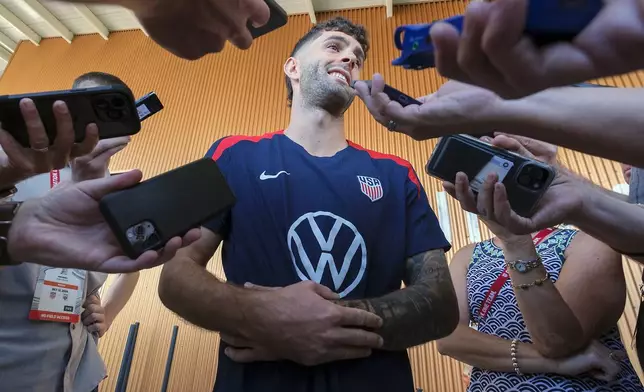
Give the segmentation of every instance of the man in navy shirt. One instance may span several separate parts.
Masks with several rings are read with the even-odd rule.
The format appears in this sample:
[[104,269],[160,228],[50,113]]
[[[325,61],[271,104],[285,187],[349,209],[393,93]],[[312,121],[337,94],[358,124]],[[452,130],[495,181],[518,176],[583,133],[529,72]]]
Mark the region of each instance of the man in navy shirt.
[[[449,247],[412,165],[402,159],[363,148],[345,139],[343,116],[356,95],[350,83],[357,79],[369,46],[364,28],[339,17],[314,26],[298,43],[283,67],[292,111],[288,129],[255,137],[229,136],[215,142],[206,155],[217,162],[238,200],[230,212],[204,225],[201,240],[182,250],[163,268],[159,290],[161,300],[169,308],[196,325],[222,333],[215,390],[223,392],[398,392],[415,390],[406,348],[450,335],[458,321],[458,308],[444,253]],[[223,240],[222,260],[228,283],[221,282],[204,268]]]

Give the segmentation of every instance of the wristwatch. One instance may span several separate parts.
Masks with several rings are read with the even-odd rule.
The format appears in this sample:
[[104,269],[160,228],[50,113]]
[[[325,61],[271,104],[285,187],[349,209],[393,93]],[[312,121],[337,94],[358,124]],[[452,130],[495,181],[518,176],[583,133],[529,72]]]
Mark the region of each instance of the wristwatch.
[[8,240],[7,238],[14,218],[23,202],[5,202],[0,204],[0,265],[12,265],[19,264],[11,261],[8,252]]
[[539,255],[537,258],[529,260],[524,260],[508,261],[507,264],[509,268],[521,273],[525,273],[542,265],[542,261]]

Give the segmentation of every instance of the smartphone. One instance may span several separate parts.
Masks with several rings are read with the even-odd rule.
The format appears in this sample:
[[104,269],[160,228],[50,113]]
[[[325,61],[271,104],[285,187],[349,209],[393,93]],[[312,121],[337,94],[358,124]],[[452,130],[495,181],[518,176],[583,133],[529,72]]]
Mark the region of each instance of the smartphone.
[[265,0],[265,2],[268,6],[270,10],[270,17],[268,22],[264,25],[260,27],[253,27],[250,21],[247,26],[254,40],[255,39],[269,33],[282,27],[287,24],[288,20],[288,15],[284,9],[274,0]]
[[525,217],[529,217],[537,203],[551,184],[555,176],[555,171],[551,166],[506,150],[500,149],[468,135],[454,135],[441,138],[434,150],[426,166],[426,171],[430,176],[454,183],[457,172],[464,172],[468,177],[471,189],[477,194],[488,174],[495,173],[506,188],[508,199],[513,210],[518,214]]
[[[410,96],[386,84],[385,85],[383,91],[390,99],[399,103],[404,107],[412,104],[421,105],[422,103]],[[371,90],[372,84],[372,80],[361,80],[368,85],[369,90]],[[354,87],[356,81],[352,81],[352,87]]]
[[216,162],[210,158],[203,158],[140,183],[130,188],[109,194],[101,199],[99,203],[100,210],[126,255],[134,260],[147,250],[157,250],[163,247],[167,241],[176,236],[180,236],[225,212],[233,206],[236,200]]
[[155,92],[151,92],[146,95],[135,102],[136,107],[139,119],[141,122],[146,119],[161,111],[164,107],[160,100]]
[[57,128],[52,106],[55,101],[60,100],[66,103],[72,118],[75,134],[75,141],[80,142],[84,139],[86,126],[91,123],[96,123],[99,130],[99,138],[103,139],[137,134],[141,127],[134,100],[130,90],[122,86],[115,85],[80,89],[21,94],[0,96],[0,122],[3,128],[8,132],[24,147],[30,147],[29,137],[26,125],[20,110],[19,103],[23,98],[33,99],[50,142],[52,145],[56,137]]

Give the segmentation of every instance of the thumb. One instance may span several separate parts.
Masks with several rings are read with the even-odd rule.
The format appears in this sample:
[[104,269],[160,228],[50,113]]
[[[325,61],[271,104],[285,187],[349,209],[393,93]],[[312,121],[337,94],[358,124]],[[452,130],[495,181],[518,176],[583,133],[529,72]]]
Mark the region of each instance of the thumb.
[[86,193],[95,200],[99,200],[105,196],[116,191],[132,187],[140,182],[142,178],[142,172],[139,170],[134,170],[115,176],[111,176],[99,179],[84,181],[77,184],[77,186],[81,191]]
[[265,25],[269,21],[271,14],[271,10],[265,2],[261,0],[247,0],[247,9],[249,13],[249,20],[254,27],[260,27]]
[[336,300],[340,298],[340,296],[332,291],[331,289],[323,285],[316,283],[314,283],[313,290],[319,295],[323,298],[329,300]]
[[384,91],[385,82],[383,76],[378,73],[375,73],[372,77],[372,83],[370,93],[371,96],[374,96]]
[[521,143],[521,142],[513,138],[508,137],[504,135],[499,135],[492,139],[490,143],[496,147],[508,150],[519,154],[524,156],[531,157],[532,155]]

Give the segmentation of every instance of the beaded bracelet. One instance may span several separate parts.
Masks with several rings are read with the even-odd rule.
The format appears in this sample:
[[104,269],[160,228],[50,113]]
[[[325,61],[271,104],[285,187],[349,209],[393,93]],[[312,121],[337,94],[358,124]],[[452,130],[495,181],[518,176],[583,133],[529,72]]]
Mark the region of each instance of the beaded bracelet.
[[547,271],[545,275],[543,278],[539,279],[527,284],[523,284],[513,285],[514,288],[524,290],[529,288],[533,286],[539,286],[541,285],[549,279],[550,279],[550,275]]
[[517,352],[518,339],[513,339],[510,348],[511,358],[514,370],[515,371],[517,375],[521,376],[523,375],[519,367],[516,354]]

